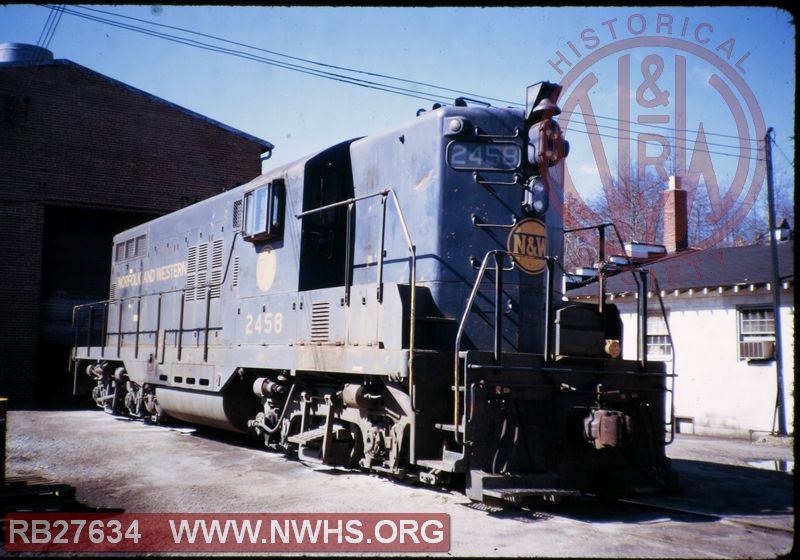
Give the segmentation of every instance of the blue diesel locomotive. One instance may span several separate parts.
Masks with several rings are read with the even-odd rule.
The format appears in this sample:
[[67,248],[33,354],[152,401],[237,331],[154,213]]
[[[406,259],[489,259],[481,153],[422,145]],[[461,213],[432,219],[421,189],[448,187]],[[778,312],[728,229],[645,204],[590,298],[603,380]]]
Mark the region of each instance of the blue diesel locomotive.
[[616,496],[663,487],[671,478],[664,445],[671,432],[666,405],[669,377],[661,363],[646,362],[642,348],[646,321],[640,316],[640,360],[621,360],[621,320],[613,304],[568,303],[563,297],[563,162],[569,148],[555,119],[560,85],[542,82],[528,88],[525,109],[478,106],[457,98],[455,104],[419,112],[415,119],[383,134],[347,141],[264,174],[238,187],[115,236],[109,300],[74,308],[75,342],[71,360],[77,392],[88,373],[95,402],[108,411],[158,422],[169,418],[240,432],[257,432],[269,447],[295,454],[302,460],[416,477],[425,483],[462,482],[470,499],[521,501],[532,496],[551,499],[584,493]]

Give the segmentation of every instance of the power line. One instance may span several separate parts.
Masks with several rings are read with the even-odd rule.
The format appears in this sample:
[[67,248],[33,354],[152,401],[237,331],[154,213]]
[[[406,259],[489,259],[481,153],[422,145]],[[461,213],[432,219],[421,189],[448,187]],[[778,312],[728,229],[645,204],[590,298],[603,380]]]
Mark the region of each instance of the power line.
[[[377,81],[367,80],[268,58],[238,50],[222,47],[183,37],[151,30],[141,27],[112,20],[66,8],[61,6],[59,17],[65,12],[73,16],[189,46],[233,56],[305,74],[368,88],[425,100],[436,103],[447,104],[440,94],[426,91],[419,91]],[[166,25],[80,5],[80,9],[187,33],[262,52],[323,67],[377,77],[475,97],[487,100],[498,101],[520,107],[524,104],[463,91],[424,82],[334,65],[295,56],[175,26]],[[699,130],[672,128],[601,115],[591,115],[597,119],[601,119],[676,133],[681,132],[698,134]],[[752,142],[752,139],[710,131],[703,131],[706,136],[716,136]],[[625,133],[642,133],[640,130],[627,129],[605,125],[596,126]],[[710,142],[706,145],[732,149],[741,149],[741,146]],[[741,157],[733,154],[703,150],[713,154],[735,157]],[[563,111],[564,114],[588,116],[579,111]],[[52,10],[52,5],[44,5]],[[614,137],[599,135],[610,138]]]
[[289,63],[274,60],[252,54],[212,45],[191,39],[178,37],[167,34],[86,14],[69,9],[63,11],[70,15],[127,30],[163,39],[169,41],[210,51],[230,55],[249,60],[263,63],[272,66],[295,71],[305,74],[321,77],[372,89],[389,92],[434,102],[445,103],[442,98],[430,97],[434,95],[427,92],[418,92],[405,88],[361,79],[305,67]]
[[[695,148],[694,151],[711,154],[724,156],[750,160],[755,161],[764,161],[764,159],[759,157],[746,156],[742,156],[738,154],[734,154],[714,151],[710,150],[706,150]],[[595,136],[617,140],[619,138],[607,134],[603,134],[598,132],[594,132],[579,130],[575,132],[583,133],[591,136]]]
[[[39,48],[33,53],[33,57],[30,63],[33,67],[38,67],[40,63],[44,61],[46,50],[49,46],[52,40],[63,15],[65,5],[59,5],[50,8],[50,11],[38,38],[36,44]],[[17,110],[23,101],[22,96],[25,91],[30,86],[34,75],[30,73],[21,80],[15,89],[15,93],[10,100],[11,104],[8,116],[8,119],[13,122]]]
[[511,101],[463,91],[433,84],[390,75],[373,72],[321,62],[247,44],[177,26],[173,26],[106,11],[86,6],[77,6],[81,9],[139,22],[151,25],[183,32],[270,54],[327,68],[398,81],[419,85],[461,95],[471,96],[493,101],[515,105],[521,104]]
[[[648,127],[665,131],[678,133],[678,132],[698,134],[701,131],[690,129],[679,129],[661,126],[655,124],[645,123],[640,123],[633,121],[618,118],[592,114],[591,116],[595,118],[614,121],[622,123]],[[721,133],[711,132],[704,130],[703,133],[708,136],[717,136],[727,138],[753,142],[757,142],[759,140]],[[562,110],[562,114],[566,114],[586,116],[586,114],[580,111],[570,111]]]
[[56,28],[63,14],[64,5],[58,6],[50,6],[50,12],[37,40],[36,45],[45,48],[52,39]]
[[[414,90],[394,85],[344,75],[268,58],[239,50],[222,47],[196,40],[151,30],[145,28],[79,12],[68,8],[66,12],[77,17],[119,28],[206,50],[227,54],[298,72],[379,90],[405,95],[443,104],[448,103],[439,94],[435,93]],[[244,45],[251,49],[266,51],[265,49]],[[230,43],[241,44],[230,41],[219,39]],[[198,35],[204,36],[206,34],[196,33]]]
[[[613,130],[622,133],[641,133],[644,131],[638,130],[620,128],[608,125],[598,124],[594,124],[598,128],[603,128]],[[711,142],[705,142],[706,145],[711,146],[733,149],[741,149],[740,145],[723,144]],[[755,149],[758,150],[763,149],[756,143]]]
[[784,152],[780,146],[774,139],[772,139],[772,143],[778,150],[782,155],[789,165],[793,168],[794,164],[788,157]]

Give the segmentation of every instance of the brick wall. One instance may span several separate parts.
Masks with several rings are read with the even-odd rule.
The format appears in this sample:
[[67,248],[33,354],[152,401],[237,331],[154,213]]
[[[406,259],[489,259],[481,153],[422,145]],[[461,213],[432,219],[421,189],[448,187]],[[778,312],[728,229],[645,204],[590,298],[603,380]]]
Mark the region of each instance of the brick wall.
[[30,402],[33,390],[32,383],[27,382],[36,373],[40,284],[42,224],[43,207],[35,203],[3,202],[0,208],[0,395],[8,397],[11,405]]
[[264,148],[258,143],[70,63],[59,62],[38,67],[0,66],[0,395],[9,396],[17,405],[31,401],[36,373],[44,206],[68,206],[162,215],[248,181],[260,173],[260,155]]

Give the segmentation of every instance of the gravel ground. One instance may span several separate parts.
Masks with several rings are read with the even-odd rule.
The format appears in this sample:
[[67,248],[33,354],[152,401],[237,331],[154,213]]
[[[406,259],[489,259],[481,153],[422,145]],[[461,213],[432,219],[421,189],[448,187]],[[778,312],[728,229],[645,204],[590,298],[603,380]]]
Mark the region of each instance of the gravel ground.
[[[681,493],[647,500],[660,508],[645,508],[623,502],[611,505],[590,501],[556,505],[534,511],[510,509],[491,513],[475,507],[461,494],[415,484],[394,482],[381,476],[334,469],[315,470],[251,444],[246,439],[190,429],[153,426],[109,416],[100,411],[14,411],[9,413],[7,472],[9,476],[37,476],[76,487],[78,500],[94,507],[121,508],[130,512],[443,512],[451,515],[451,556],[623,557],[688,557],[769,558],[788,553],[793,548],[794,524],[793,448],[790,441],[765,436],[754,442],[679,434],[667,451],[681,479]],[[701,515],[693,515],[667,508],[693,511]],[[789,466],[789,473],[777,470]]]

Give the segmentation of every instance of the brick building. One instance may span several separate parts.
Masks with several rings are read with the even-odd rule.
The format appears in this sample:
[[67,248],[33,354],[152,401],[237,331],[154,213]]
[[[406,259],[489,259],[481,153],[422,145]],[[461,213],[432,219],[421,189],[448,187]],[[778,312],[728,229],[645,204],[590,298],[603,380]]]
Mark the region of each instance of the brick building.
[[0,394],[10,398],[13,404],[52,403],[72,385],[67,372],[68,348],[71,344],[71,309],[74,304],[107,299],[113,234],[243,183],[260,174],[262,154],[271,150],[273,145],[67,60],[55,60],[49,51],[28,45],[0,44]]

